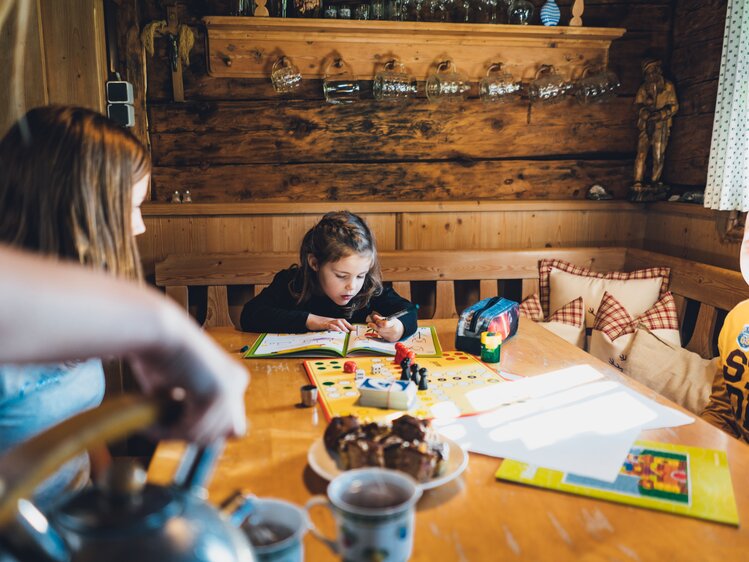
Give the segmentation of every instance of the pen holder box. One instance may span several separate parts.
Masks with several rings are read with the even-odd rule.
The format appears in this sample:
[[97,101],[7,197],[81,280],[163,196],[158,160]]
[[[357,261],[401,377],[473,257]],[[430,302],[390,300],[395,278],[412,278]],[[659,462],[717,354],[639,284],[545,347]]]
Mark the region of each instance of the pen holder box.
[[499,297],[484,299],[466,308],[461,314],[457,324],[455,345],[456,349],[476,355],[481,355],[481,343],[480,339],[482,331],[493,332],[501,336],[503,342],[515,334],[518,328],[519,306],[517,302]]

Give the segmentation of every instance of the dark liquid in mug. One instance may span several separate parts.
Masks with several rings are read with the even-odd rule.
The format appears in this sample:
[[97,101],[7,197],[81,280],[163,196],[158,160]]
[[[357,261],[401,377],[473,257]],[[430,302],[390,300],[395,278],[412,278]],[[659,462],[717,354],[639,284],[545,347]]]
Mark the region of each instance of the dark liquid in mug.
[[251,542],[253,546],[267,546],[284,540],[293,534],[293,530],[280,524],[273,522],[260,522],[254,525],[246,523],[242,525],[242,529]]
[[373,484],[364,488],[360,488],[344,492],[341,497],[342,501],[352,506],[364,508],[384,508],[395,507],[401,505],[409,500],[410,494],[405,490],[393,485],[383,484]]

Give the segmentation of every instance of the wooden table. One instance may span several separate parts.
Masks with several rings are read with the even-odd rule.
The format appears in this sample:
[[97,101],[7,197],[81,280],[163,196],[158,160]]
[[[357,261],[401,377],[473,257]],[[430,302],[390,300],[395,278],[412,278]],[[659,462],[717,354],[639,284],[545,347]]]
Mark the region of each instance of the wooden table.
[[[678,562],[686,560],[741,560],[749,557],[749,447],[698,419],[694,424],[676,428],[643,432],[641,438],[719,449],[727,451],[741,524],[740,528],[644,509],[498,481],[493,476],[501,460],[471,453],[468,469],[460,478],[440,488],[426,492],[418,505],[414,561],[572,560],[624,560]],[[320,410],[294,407],[300,400],[299,387],[308,381],[300,359],[245,361],[252,378],[245,400],[250,424],[248,435],[229,444],[208,490],[216,503],[238,488],[303,504],[314,494],[324,493],[326,482],[313,473],[305,461],[309,445],[324,432],[326,422]],[[614,380],[631,382],[614,369],[529,321],[522,321],[518,335],[502,346],[502,369],[527,376],[575,365],[590,364]],[[181,444],[161,443],[148,472],[153,482],[169,482],[183,449]],[[210,332],[228,351],[237,352],[256,336],[222,328]],[[444,350],[454,349],[455,320],[434,320]],[[307,561],[335,560],[325,547],[308,534],[305,542]],[[333,534],[333,520],[321,509],[314,518],[329,536]],[[651,391],[636,384],[645,395],[669,403]]]

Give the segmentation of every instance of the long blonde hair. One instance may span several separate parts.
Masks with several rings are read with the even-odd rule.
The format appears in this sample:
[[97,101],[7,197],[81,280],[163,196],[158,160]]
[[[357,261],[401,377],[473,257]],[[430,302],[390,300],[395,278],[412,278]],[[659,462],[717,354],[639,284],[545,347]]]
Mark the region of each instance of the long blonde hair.
[[150,159],[145,149],[133,135],[102,115],[86,108],[62,106],[47,106],[31,110],[13,126],[0,142],[0,241],[29,250],[75,260],[92,268],[103,269],[121,277],[140,278],[141,268],[131,224],[133,185],[150,173]]

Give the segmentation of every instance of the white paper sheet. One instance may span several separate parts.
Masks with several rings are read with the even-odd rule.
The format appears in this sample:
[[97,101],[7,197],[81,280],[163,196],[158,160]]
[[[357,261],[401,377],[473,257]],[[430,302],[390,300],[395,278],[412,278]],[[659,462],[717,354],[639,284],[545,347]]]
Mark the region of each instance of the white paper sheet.
[[440,432],[459,443],[470,451],[505,458],[608,481],[614,480],[628,452],[642,429],[677,426],[693,422],[693,418],[659,404],[622,384],[604,379],[602,375],[589,366],[581,366],[505,384],[497,385],[480,398],[488,403],[507,404],[488,413],[451,420],[435,420],[434,425]]

